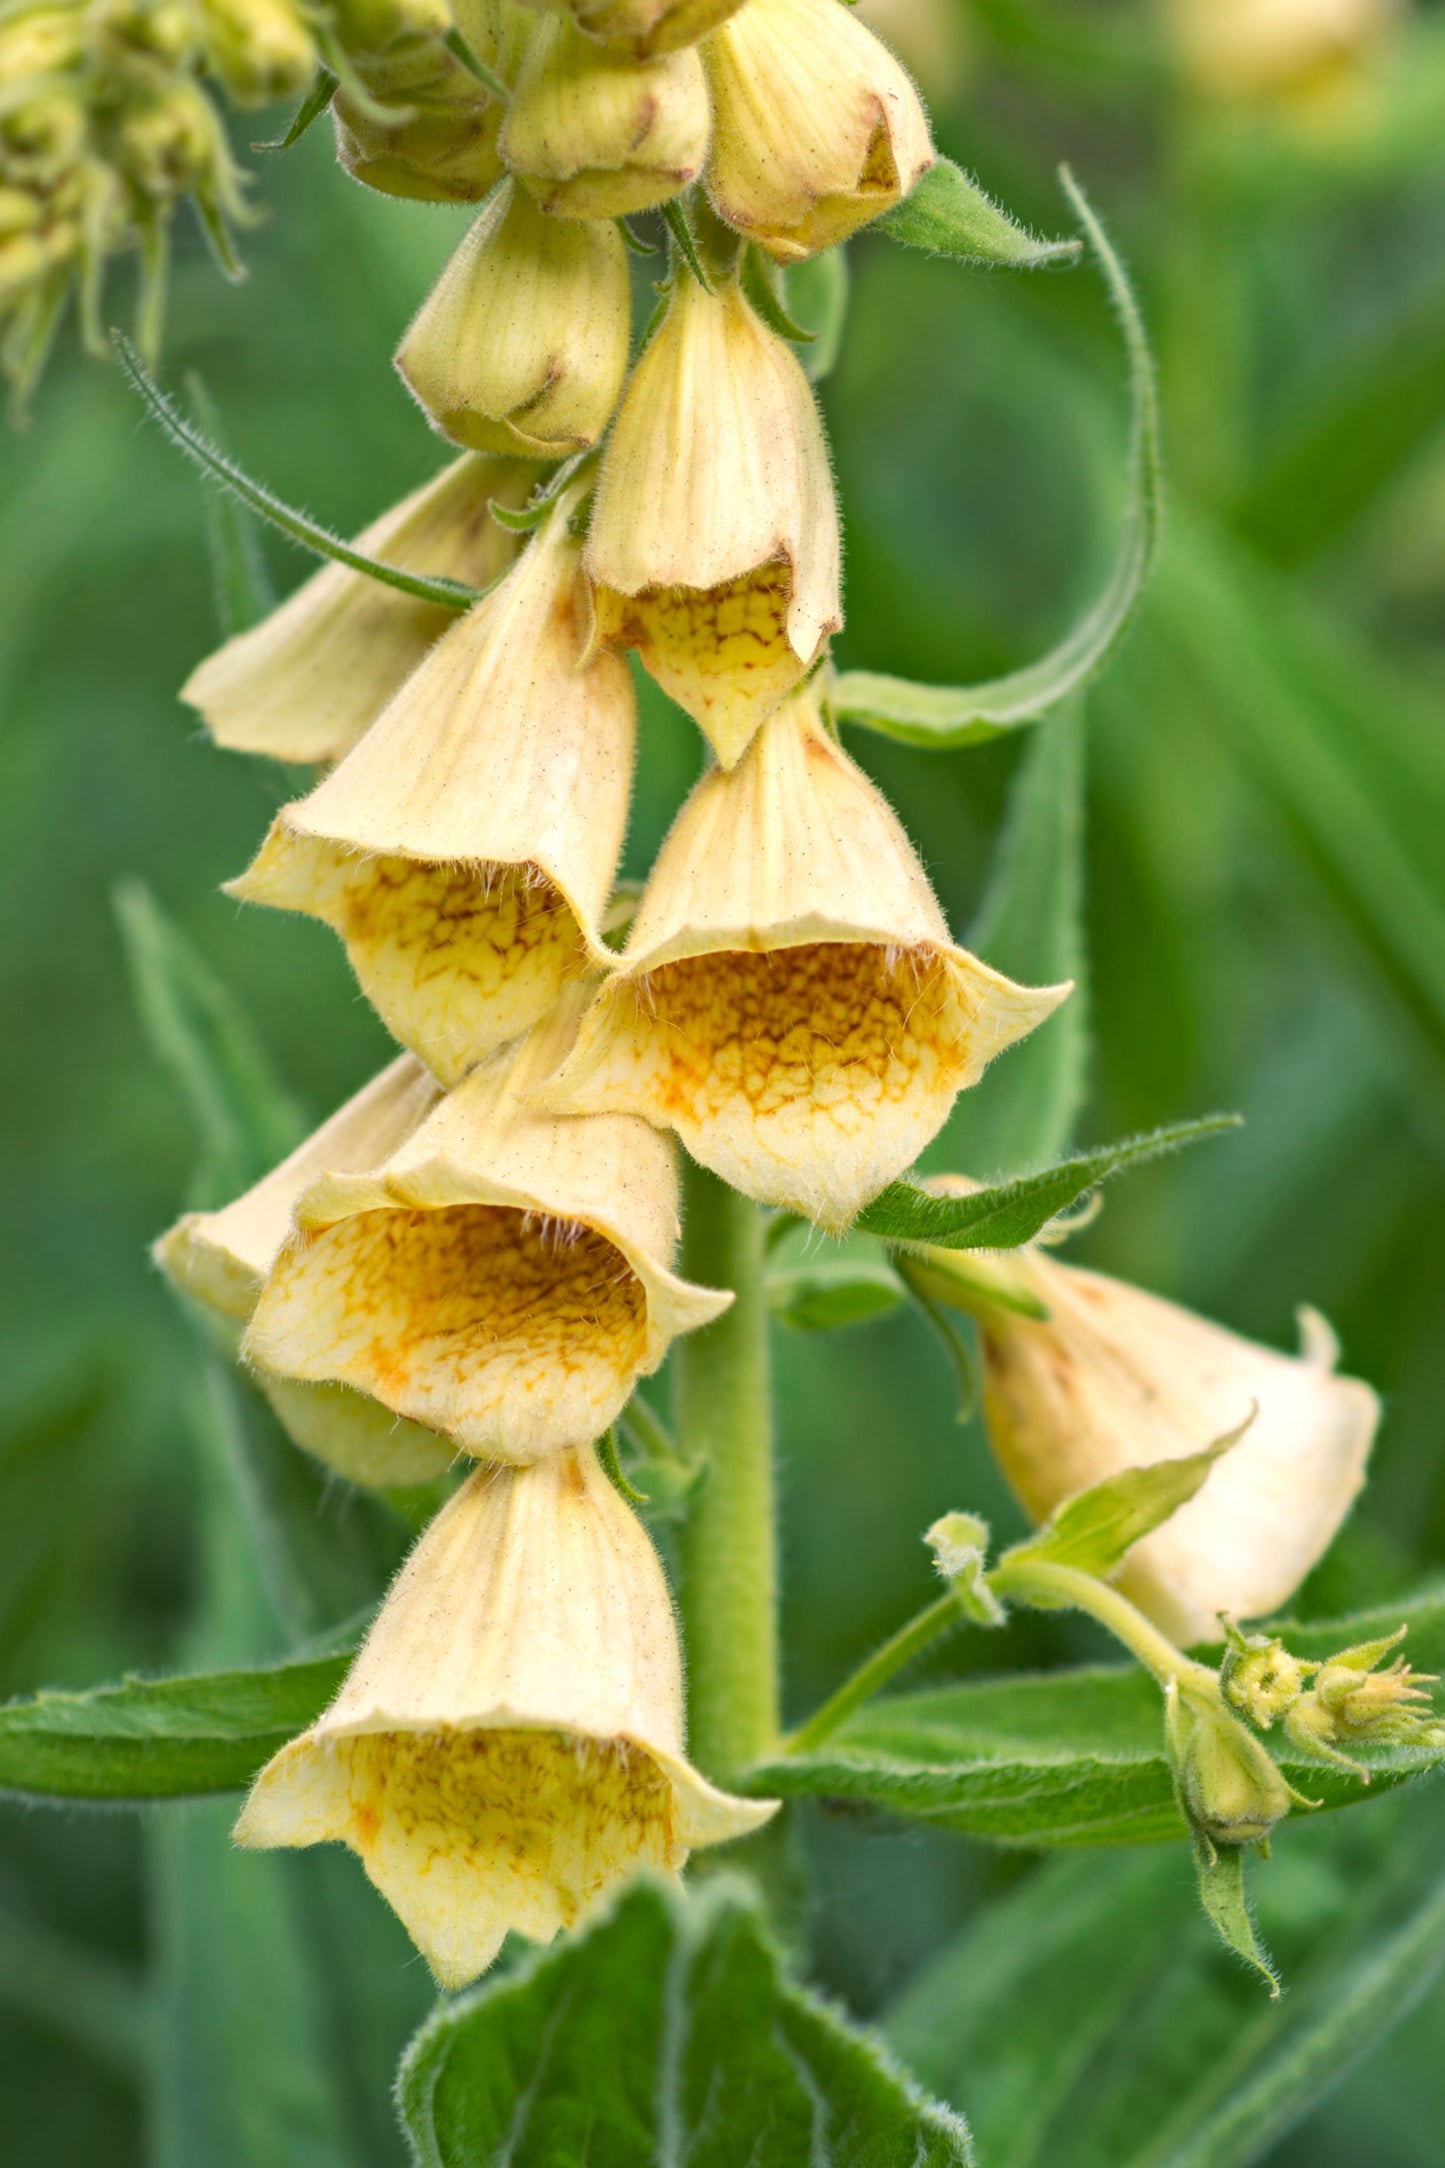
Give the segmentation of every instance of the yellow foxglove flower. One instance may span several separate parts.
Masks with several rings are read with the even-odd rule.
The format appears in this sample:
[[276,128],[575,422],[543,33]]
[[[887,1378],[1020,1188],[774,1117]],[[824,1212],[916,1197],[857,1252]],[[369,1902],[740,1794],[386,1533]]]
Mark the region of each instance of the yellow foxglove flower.
[[[263,1180],[222,1210],[187,1214],[156,1243],[153,1255],[173,1285],[200,1305],[233,1353],[277,1254],[287,1238],[297,1198],[324,1172],[368,1168],[385,1159],[438,1103],[439,1087],[413,1056],[404,1053]],[[369,1486],[409,1485],[430,1480],[444,1472],[455,1456],[452,1444],[347,1386],[299,1382],[258,1371],[255,1377],[293,1441],[350,1480]]]
[[1303,1312],[1304,1348],[1299,1358],[1282,1356],[1127,1283],[1056,1261],[1032,1247],[1003,1258],[1010,1286],[1045,1304],[1047,1322],[969,1298],[979,1317],[987,1427],[1002,1468],[1030,1516],[1042,1521],[1065,1498],[1126,1468],[1189,1455],[1255,1417],[1194,1498],[1130,1552],[1118,1584],[1167,1632],[1184,1644],[1219,1638],[1219,1613],[1243,1619],[1267,1615],[1286,1601],[1329,1545],[1360,1489],[1379,1414],[1378,1398],[1366,1384],[1334,1375],[1335,1343],[1323,1320]]
[[448,631],[353,751],[309,796],[282,810],[251,868],[229,887],[233,895],[318,917],[340,933],[364,991],[389,1027],[447,1084],[545,1014],[568,978],[611,961],[595,930],[609,894],[625,827],[634,746],[635,702],[629,671],[616,656],[600,655],[584,665],[577,544],[567,531],[570,499],[555,508],[501,585]]
[[625,378],[630,336],[630,289],[625,242],[613,223],[550,218],[527,192],[508,180],[490,198],[416,317],[397,352],[395,365],[437,429],[463,446],[554,460],[593,446],[607,427]]
[[765,724],[736,771],[707,773],[684,806],[657,859],[619,967],[596,995],[574,1049],[548,1091],[548,1104],[635,1113],[676,1130],[694,1157],[750,1196],[795,1210],[829,1229],[843,1229],[867,1200],[906,1168],[943,1123],[958,1091],[976,1081],[990,1059],[1049,1015],[1069,989],[1022,989],[954,945],[922,868],[890,807],[821,723],[813,692],[805,690]]
[[[449,608],[417,599],[335,562],[327,564],[262,622],[229,640],[195,669],[180,696],[199,711],[216,743],[228,749],[261,754],[292,763],[334,762],[346,755],[456,617]],[[409,572],[451,578],[482,589],[501,573],[516,553],[516,540],[488,515],[490,501],[520,508],[534,485],[537,470],[529,463],[466,455],[392,509],[355,538],[358,551]]]
[[1364,87],[1369,67],[1400,20],[1399,0],[1173,0],[1172,15],[1181,60],[1196,86],[1207,95],[1228,101],[1257,102],[1304,109],[1337,107]]
[[235,1828],[236,1841],[254,1849],[344,1841],[401,1919],[443,1988],[457,1988],[490,1965],[508,1931],[542,1943],[575,1924],[640,1866],[677,1872],[691,1849],[746,1835],[771,1818],[777,1802],[738,1799],[714,1789],[684,1758],[681,1658],[668,1590],[650,1541],[585,1445],[527,1470],[479,1468],[425,1531],[395,1583],[335,1702],[309,1731],[283,1748],[261,1772]]
[[842,0],[749,0],[712,36],[705,50],[715,112],[715,140],[706,185],[717,214],[784,262],[805,258],[842,240],[905,197],[935,159],[926,114],[911,79],[893,55]]
[[[357,180],[381,192],[419,201],[481,201],[504,171],[495,145],[506,109],[436,36],[406,39],[379,54],[367,54],[353,64],[369,98],[362,105],[342,86],[332,102],[338,160]],[[529,9],[510,0],[452,0],[454,22],[472,51],[504,84],[512,81],[534,19]]]
[[645,210],[678,193],[700,173],[710,141],[710,114],[706,78],[696,50],[688,49],[642,63],[581,33],[567,14],[544,16],[522,67],[498,144],[505,162],[549,213],[576,218],[610,218]]
[[[733,12],[740,0],[562,0],[581,29],[594,38],[618,47],[638,61],[694,45]],[[529,5],[548,6],[551,0],[527,0]]]
[[604,456],[586,552],[599,638],[637,647],[649,671],[700,724],[725,768],[741,757],[759,724],[799,682],[841,621],[839,524],[822,425],[807,379],[788,346],[764,326],[732,281],[715,294],[680,273],[663,322],[635,369]]
[[372,1172],[323,1176],[298,1200],[295,1237],[277,1260],[253,1314],[243,1353],[267,1373],[349,1383],[482,1457],[524,1463],[607,1429],[641,1375],[657,1369],[673,1336],[708,1323],[729,1305],[731,1294],[692,1286],[670,1271],[677,1234],[677,1173],[671,1144],[641,1121],[619,1116],[561,1119],[532,1111],[529,1095],[571,1037],[584,993],[577,988],[532,1036],[473,1071],[395,1153]]

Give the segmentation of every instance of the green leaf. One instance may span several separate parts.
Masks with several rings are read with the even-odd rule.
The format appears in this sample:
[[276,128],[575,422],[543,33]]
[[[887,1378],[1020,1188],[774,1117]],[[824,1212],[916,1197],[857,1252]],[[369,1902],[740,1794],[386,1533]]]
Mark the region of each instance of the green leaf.
[[339,78],[324,66],[318,66],[313,82],[282,136],[270,141],[253,142],[251,147],[254,152],[283,152],[295,146],[315,122],[330,106],[339,86]]
[[1129,358],[1133,408],[1129,488],[1122,534],[1111,572],[1099,596],[1058,646],[1036,663],[974,687],[934,687],[872,672],[845,671],[833,682],[832,703],[835,716],[919,747],[945,749],[978,743],[1037,719],[1096,677],[1116,650],[1134,617],[1153,568],[1162,520],[1162,463],[1155,373],[1145,330],[1127,275],[1085,197],[1065,169],[1063,183],[1095,250],[1117,310]]
[[481,599],[481,592],[451,579],[413,574],[365,555],[313,520],[285,504],[213,445],[193,426],[150,375],[133,343],[117,330],[111,334],[123,374],[174,445],[218,485],[302,547],[418,599],[463,613]]
[[1213,1848],[1211,1857],[1196,1848],[1195,1861],[1198,1890],[1203,1910],[1224,1946],[1254,1968],[1268,1983],[1273,2000],[1280,1997],[1280,1979],[1257,1933],[1246,1892],[1244,1848],[1236,1846]]
[[[1166,1751],[1160,1693],[1138,1668],[1098,1666],[972,1681],[883,1698],[854,1714],[814,1753],[770,1762],[751,1772],[754,1789],[792,1796],[825,1796],[864,1802],[910,1819],[1003,1843],[1062,1846],[1151,1842],[1183,1835]],[[1271,1735],[1270,1750],[1295,1784],[1330,1809],[1370,1802],[1445,1761],[1445,1748],[1370,1747],[1361,1752],[1373,1779],[1368,1789]],[[1290,1630],[1288,1644],[1302,1656],[1315,1659],[1408,1621],[1411,1659],[1432,1672],[1445,1666],[1445,1590],[1437,1589],[1391,1609]]]
[[907,197],[875,222],[875,230],[902,244],[981,266],[1027,269],[1076,259],[1083,245],[1076,239],[1044,240],[1028,232],[993,202],[976,182],[947,157],[940,157],[925,173]]
[[973,2158],[965,2126],[955,2115],[924,2099],[867,2038],[787,1981],[747,1886],[723,1881],[690,1900],[647,1881],[631,1889],[610,1916],[552,1952],[440,2009],[413,2041],[399,2074],[397,2099],[421,2168],[476,2168],[505,2161],[509,2168],[555,2168],[584,2161],[599,2168],[655,2168],[664,2160],[720,2168],[966,2168]]
[[[255,518],[241,502],[227,494],[207,493],[204,504],[217,620],[222,636],[228,638],[256,624],[275,607],[275,597],[260,548]],[[187,389],[200,426],[215,440],[220,442],[218,419],[207,389],[197,372],[187,375]]]
[[884,1258],[849,1257],[831,1258],[825,1256],[786,1264],[769,1271],[765,1286],[771,1315],[794,1330],[804,1332],[837,1330],[892,1314],[906,1298],[898,1277]]
[[743,250],[741,282],[748,299],[765,324],[780,338],[790,343],[809,345],[816,335],[792,319],[785,306],[778,269],[754,243]]
[[138,879],[126,879],[116,886],[114,901],[137,1006],[153,1052],[177,1085],[195,1128],[201,1154],[188,1201],[197,1208],[214,1207],[234,1198],[289,1153],[305,1132],[295,1104],[282,1089],[232,995]]
[[956,1196],[937,1195],[905,1180],[891,1184],[859,1214],[855,1228],[900,1246],[1003,1249],[1018,1247],[1034,1238],[1047,1223],[1112,1175],[1239,1127],[1240,1116],[1220,1115],[1168,1126],[1057,1163],[1039,1172]]
[[50,1691],[0,1706],[0,1789],[32,1796],[97,1801],[135,1801],[196,1796],[245,1788],[272,1753],[315,1720],[340,1686],[350,1654],[324,1654],[274,1665],[217,1671],[152,1681],[135,1678],[81,1692]]
[[847,315],[850,281],[846,248],[842,243],[787,268],[782,279],[788,315],[810,333],[814,342],[800,358],[811,382],[818,385],[831,373],[840,350]]
[[1054,1860],[972,1919],[963,1933],[916,1977],[885,2019],[889,2039],[927,2085],[945,2097],[965,2098],[983,2159],[999,2168],[1242,2168],[1267,2156],[1284,2132],[1369,2051],[1437,1975],[1445,1952],[1445,1895],[1437,1805],[1424,1790],[1388,1801],[1369,1815],[1292,1824],[1269,1866],[1252,1877],[1261,1924],[1280,1958],[1290,1991],[1278,2005],[1265,2002],[1251,1977],[1217,1946],[1198,1908],[1182,1850]]
[[1122,1562],[1131,1547],[1161,1525],[1199,1492],[1219,1458],[1233,1447],[1248,1427],[1248,1423],[1197,1453],[1129,1469],[1066,1500],[1034,1537],[1006,1552],[999,1566],[1042,1562],[1067,1566],[1107,1580]]
[[948,1128],[966,1165],[979,1171],[1012,1165],[1047,1163],[1068,1149],[1085,1095],[1090,1038],[1084,926],[1085,747],[1083,701],[1067,700],[1037,727],[1016,776],[989,886],[968,940],[969,948],[1022,984],[1075,983],[1070,997],[959,1102]]

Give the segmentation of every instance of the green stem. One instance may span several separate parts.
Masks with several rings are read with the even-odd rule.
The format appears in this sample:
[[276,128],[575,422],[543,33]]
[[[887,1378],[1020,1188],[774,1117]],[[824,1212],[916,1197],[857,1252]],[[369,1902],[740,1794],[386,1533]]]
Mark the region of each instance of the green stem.
[[689,1164],[685,1176],[684,1270],[695,1282],[734,1289],[736,1301],[714,1324],[679,1341],[675,1357],[677,1438],[684,1460],[704,1468],[679,1540],[681,1599],[689,1672],[691,1753],[713,1780],[728,1784],[775,1750],[778,1734],[778,1671],[775,1507],[767,1309],[763,1285],[763,1229],[760,1211],[706,1171]]
[[1093,1617],[1120,1641],[1162,1686],[1174,1682],[1217,1687],[1215,1672],[1182,1654],[1140,1611],[1114,1588],[1077,1568],[1041,1561],[1022,1560],[1012,1565],[1005,1560],[987,1576],[988,1586],[1004,1601],[1012,1598],[1043,1609],[1076,1608]]
[[878,1692],[890,1678],[938,1637],[962,1621],[965,1614],[951,1589],[908,1622],[875,1651],[842,1686],[801,1726],[783,1742],[789,1754],[805,1754],[818,1745],[856,1709]]

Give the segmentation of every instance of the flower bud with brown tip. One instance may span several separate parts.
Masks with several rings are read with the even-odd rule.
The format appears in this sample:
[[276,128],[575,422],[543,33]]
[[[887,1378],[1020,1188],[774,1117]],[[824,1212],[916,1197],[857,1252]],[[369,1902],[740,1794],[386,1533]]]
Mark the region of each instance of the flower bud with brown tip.
[[702,62],[692,48],[640,62],[583,34],[566,14],[544,17],[520,72],[498,143],[503,160],[549,213],[574,218],[609,218],[643,211],[678,193],[700,173],[710,138],[709,100]]

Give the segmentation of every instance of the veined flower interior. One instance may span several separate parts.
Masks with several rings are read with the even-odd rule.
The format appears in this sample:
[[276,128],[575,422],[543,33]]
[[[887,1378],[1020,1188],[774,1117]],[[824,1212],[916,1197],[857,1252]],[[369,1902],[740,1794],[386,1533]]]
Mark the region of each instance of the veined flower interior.
[[604,1430],[616,1416],[648,1354],[647,1292],[618,1247],[591,1226],[502,1206],[472,1203],[432,1209],[365,1210],[309,1236],[281,1259],[259,1304],[246,1350],[263,1369],[301,1378],[339,1380],[359,1387],[393,1410],[445,1432],[463,1448],[503,1459],[524,1460]]

